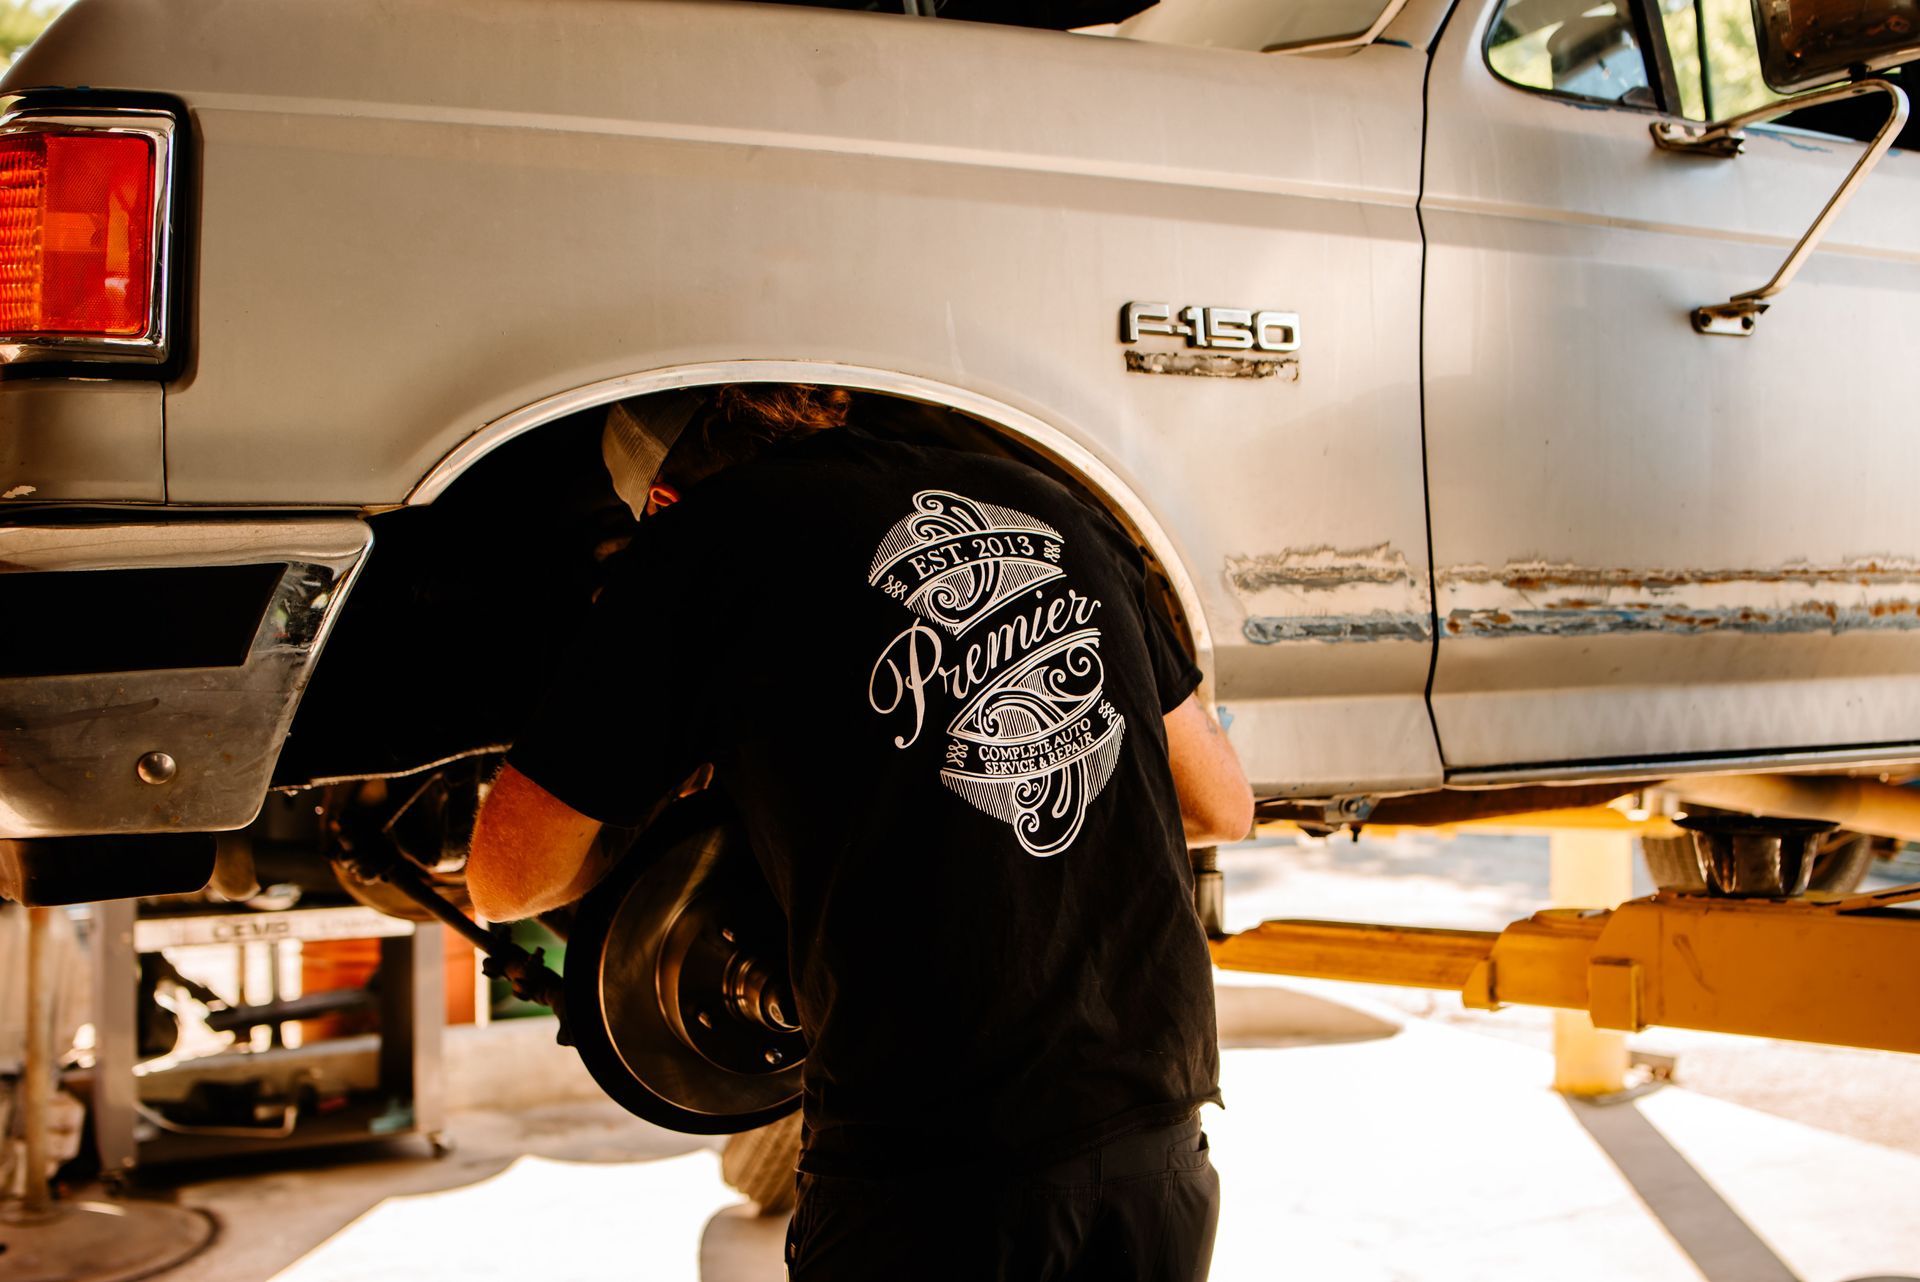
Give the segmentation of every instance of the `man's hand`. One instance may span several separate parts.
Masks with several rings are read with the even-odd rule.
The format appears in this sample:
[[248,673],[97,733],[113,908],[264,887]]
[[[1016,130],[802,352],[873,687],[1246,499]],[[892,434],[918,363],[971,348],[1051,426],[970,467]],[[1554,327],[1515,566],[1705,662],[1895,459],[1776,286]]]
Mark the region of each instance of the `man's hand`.
[[495,779],[478,813],[469,852],[466,874],[468,891],[477,914],[488,921],[510,921],[529,917],[573,902],[591,888],[605,870],[605,861],[593,854],[600,823],[573,809],[508,764]]
[[1165,717],[1169,760],[1178,797],[1187,846],[1199,847],[1243,840],[1253,825],[1253,796],[1235,751],[1212,715],[1201,705],[1196,695],[1191,695]]

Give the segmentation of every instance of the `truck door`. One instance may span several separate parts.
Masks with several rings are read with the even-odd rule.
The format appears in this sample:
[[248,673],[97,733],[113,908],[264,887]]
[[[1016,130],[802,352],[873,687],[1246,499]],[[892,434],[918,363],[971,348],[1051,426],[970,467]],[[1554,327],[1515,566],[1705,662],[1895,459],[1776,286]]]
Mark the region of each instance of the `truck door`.
[[1714,160],[1656,150],[1649,125],[1680,114],[1729,116],[1763,99],[1743,0],[1490,0],[1457,10],[1438,46],[1431,76],[1422,221],[1428,244],[1423,333],[1425,408],[1438,638],[1431,702],[1450,780],[1568,774],[1568,763],[1756,759],[1840,748],[1852,759],[1920,738],[1920,508],[1909,498],[1920,444],[1908,421],[1920,384],[1911,335],[1920,293],[1920,156],[1895,150],[1870,177],[1812,259],[1746,338],[1694,333],[1690,310],[1765,284],[1861,153],[1863,144],[1779,125],[1750,129],[1745,155]]

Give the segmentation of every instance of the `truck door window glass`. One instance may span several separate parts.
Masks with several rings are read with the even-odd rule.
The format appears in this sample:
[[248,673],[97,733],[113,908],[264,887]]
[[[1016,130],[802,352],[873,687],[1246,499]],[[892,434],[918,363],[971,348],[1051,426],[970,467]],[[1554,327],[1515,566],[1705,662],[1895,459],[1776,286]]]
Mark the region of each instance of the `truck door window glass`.
[[1119,25],[1114,35],[1151,42],[1267,52],[1356,40],[1368,33],[1387,10],[1392,0],[1163,0]]
[[1636,105],[1652,102],[1646,62],[1635,35],[1626,0],[1508,0],[1491,27],[1487,49],[1488,62],[1499,76],[1519,86],[1607,102],[1619,102],[1632,96]]
[[1680,93],[1681,114],[1693,120],[1721,120],[1778,100],[1761,77],[1749,0],[1661,0],[1664,33]]

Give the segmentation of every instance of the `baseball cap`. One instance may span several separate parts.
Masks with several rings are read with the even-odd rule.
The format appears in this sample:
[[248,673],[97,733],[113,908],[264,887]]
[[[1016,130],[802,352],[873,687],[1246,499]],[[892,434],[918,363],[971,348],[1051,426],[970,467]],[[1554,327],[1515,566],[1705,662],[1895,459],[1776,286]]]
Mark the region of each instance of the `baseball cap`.
[[649,491],[674,444],[709,398],[700,390],[682,389],[623,400],[610,406],[601,439],[602,456],[616,492],[638,519],[645,513]]

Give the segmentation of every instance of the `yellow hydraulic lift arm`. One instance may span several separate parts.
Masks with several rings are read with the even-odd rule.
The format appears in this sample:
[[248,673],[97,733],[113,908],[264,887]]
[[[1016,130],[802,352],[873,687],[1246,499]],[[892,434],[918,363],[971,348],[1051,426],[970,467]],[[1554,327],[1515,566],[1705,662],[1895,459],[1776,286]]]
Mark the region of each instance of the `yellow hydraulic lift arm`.
[[1848,897],[1748,900],[1661,893],[1605,911],[1546,910],[1495,933],[1314,921],[1274,921],[1213,942],[1214,962],[1224,969],[1456,990],[1468,1006],[1491,1009],[1510,1003],[1588,1011],[1599,1028],[1633,1031],[1658,1025],[1920,1053],[1920,912],[1897,905],[1920,903],[1920,883]]

